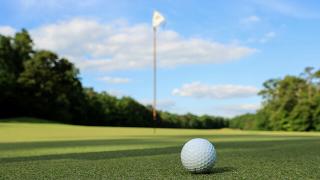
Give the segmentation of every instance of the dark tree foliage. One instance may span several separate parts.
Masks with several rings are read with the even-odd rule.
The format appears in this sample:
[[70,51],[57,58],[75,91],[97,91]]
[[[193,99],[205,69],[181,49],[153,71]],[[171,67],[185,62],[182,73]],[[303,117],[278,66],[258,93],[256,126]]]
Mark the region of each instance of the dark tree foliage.
[[20,75],[18,79],[18,84],[22,91],[20,93],[20,98],[25,100],[21,104],[24,114],[28,116],[53,119],[62,119],[67,122],[73,122],[73,116],[81,112],[77,110],[78,106],[80,105],[78,101],[83,99],[81,83],[77,77],[78,71],[67,59],[59,59],[57,55],[48,51],[39,51],[34,54],[33,57],[24,63],[24,71]]
[[205,115],[201,116],[197,116],[190,113],[183,115],[179,115],[167,112],[160,112],[160,117],[162,122],[161,122],[163,127],[176,127],[189,128],[208,129],[223,128],[228,127],[228,122],[225,118],[213,116]]
[[279,130],[292,131],[320,131],[320,70],[316,71],[311,67],[307,67],[303,73],[299,76],[287,76],[282,79],[272,79],[267,81],[263,84],[264,88],[259,93],[264,99],[262,108],[255,114],[248,114],[236,117],[231,120],[230,126],[234,128],[247,129]]
[[20,115],[21,108],[19,103],[21,100],[20,96],[21,90],[17,80],[24,69],[24,63],[29,59],[30,59],[34,52],[32,48],[33,44],[32,40],[27,31],[23,29],[21,32],[16,33],[14,37],[8,37],[0,35],[0,96],[1,94],[0,101],[1,112],[0,113],[1,117],[15,116]]
[[222,117],[204,116],[198,116],[191,114],[179,115],[166,112],[158,112],[157,123],[152,120],[151,107],[143,105],[130,97],[117,98],[105,92],[98,93],[91,88],[84,88],[79,78],[79,71],[72,63],[52,52],[43,50],[37,51],[33,49],[33,42],[27,31],[24,29],[13,37],[0,36],[0,118],[26,116],[47,119],[64,123],[85,125],[118,126],[127,126],[150,127],[154,126],[161,127],[184,128],[223,128],[228,126],[228,121]]
[[235,117],[231,120],[229,125],[230,127],[230,128],[247,129],[255,129],[257,125],[254,123],[256,123],[255,118],[256,120],[255,114],[245,114],[243,115],[242,115]]

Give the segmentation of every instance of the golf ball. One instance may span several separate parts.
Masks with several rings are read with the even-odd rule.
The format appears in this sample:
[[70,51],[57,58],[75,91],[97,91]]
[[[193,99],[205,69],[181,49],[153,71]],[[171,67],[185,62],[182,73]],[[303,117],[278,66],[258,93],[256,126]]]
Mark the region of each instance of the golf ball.
[[205,139],[200,138],[196,138],[190,140],[186,143],[184,145],[181,152],[181,161],[184,168],[193,173],[203,173],[210,172],[212,169],[216,160],[216,152],[214,147],[212,143]]

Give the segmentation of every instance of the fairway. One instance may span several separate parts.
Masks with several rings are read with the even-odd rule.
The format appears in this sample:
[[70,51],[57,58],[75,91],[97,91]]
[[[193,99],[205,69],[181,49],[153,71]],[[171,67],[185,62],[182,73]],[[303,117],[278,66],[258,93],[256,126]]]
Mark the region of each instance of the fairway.
[[[240,179],[320,179],[320,133],[263,132],[231,130],[227,129],[217,130],[155,129],[150,128],[89,127],[46,123],[19,123],[1,122],[0,127],[0,179],[195,179]],[[183,169],[180,160],[180,149],[186,141],[196,137],[206,138],[213,142],[217,150],[218,160],[211,174],[190,174]]]

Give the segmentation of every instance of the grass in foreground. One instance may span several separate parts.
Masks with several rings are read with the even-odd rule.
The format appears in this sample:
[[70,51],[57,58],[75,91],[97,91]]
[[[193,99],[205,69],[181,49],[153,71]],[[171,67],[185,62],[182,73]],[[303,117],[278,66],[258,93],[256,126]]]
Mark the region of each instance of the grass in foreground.
[[[295,133],[242,131],[223,129],[225,130],[199,130],[157,129],[155,134],[151,128],[124,128],[102,127],[90,127],[53,124],[21,123],[1,122],[0,127],[0,179],[134,179],[214,179],[218,178],[235,179],[282,179],[286,178],[295,179],[320,179],[320,133]],[[180,151],[184,143],[188,140],[197,137],[207,138],[214,143],[217,150],[218,160],[212,173],[199,175],[190,174],[184,170],[180,162]]]

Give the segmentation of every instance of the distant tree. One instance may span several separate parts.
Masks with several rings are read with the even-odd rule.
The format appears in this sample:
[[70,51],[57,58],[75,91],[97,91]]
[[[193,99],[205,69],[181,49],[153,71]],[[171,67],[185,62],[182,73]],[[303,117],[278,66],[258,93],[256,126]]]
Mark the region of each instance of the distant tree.
[[14,83],[15,78],[15,74],[14,71],[15,67],[12,61],[12,60],[14,57],[14,52],[11,41],[11,38],[4,36],[0,35],[0,85],[4,86],[1,88],[3,88],[7,85]]
[[23,71],[24,67],[24,63],[31,58],[34,53],[33,46],[33,42],[28,32],[24,29],[22,29],[22,31],[16,33],[14,38],[13,41],[13,45],[14,53],[12,61],[13,61],[14,65],[14,71],[17,76]]
[[286,76],[282,79],[272,79],[267,81],[263,84],[264,88],[259,93],[263,98],[262,108],[255,114],[251,116],[242,116],[233,118],[230,123],[231,127],[245,128],[245,126],[252,128],[268,130],[277,130],[300,131],[320,130],[320,70],[314,71],[314,67],[307,67],[300,76]]
[[270,79],[263,83],[264,90],[263,88],[258,94],[262,96],[267,103],[272,100],[277,96],[277,92],[276,90],[278,86],[278,84],[280,80],[281,79]]
[[0,107],[3,107],[0,113],[0,117],[19,116],[21,111],[20,104],[19,102],[23,100],[19,97],[20,91],[17,81],[20,74],[23,70],[23,64],[33,55],[34,51],[32,47],[33,43],[27,31],[23,29],[21,32],[16,33],[14,37],[9,37],[0,35]]
[[314,103],[315,111],[314,109],[312,120],[313,118],[313,126],[315,130],[320,131],[320,70],[319,70],[314,73],[314,77],[316,81],[315,82],[315,86],[316,92],[313,99],[314,99]]
[[[66,123],[89,125],[131,126],[149,127],[155,125],[152,119],[151,106],[145,106],[130,97],[117,98],[105,92],[97,92],[90,88],[83,88],[79,78],[79,71],[70,61],[64,58],[60,58],[57,54],[44,50],[38,51],[34,50],[34,44],[27,30],[23,29],[12,37],[0,35],[0,118],[9,117],[26,116],[49,119],[55,121]],[[218,128],[228,126],[224,118],[208,116],[204,121],[201,117],[191,114],[180,115],[167,112],[159,112],[158,115],[157,127],[192,128]]]
[[64,119],[67,121],[72,122],[73,116],[73,112],[80,112],[75,109],[79,96],[82,92],[82,86],[77,76],[79,71],[66,59],[61,59],[55,54],[49,51],[39,51],[28,61],[24,65],[24,70],[20,75],[18,82],[20,86],[24,91],[22,93],[25,100],[24,105],[25,113],[31,112],[27,115],[44,118],[55,119]]
[[118,111],[118,113],[121,113],[121,119],[118,119],[117,124],[118,122],[117,126],[122,124],[129,126],[151,126],[152,124],[151,111],[143,105],[139,103],[130,97],[125,96],[120,99],[117,103]]
[[312,130],[313,122],[313,109],[312,104],[307,100],[309,99],[303,99],[298,102],[298,103],[294,108],[292,112],[290,113],[288,121],[289,121],[290,125],[286,130],[295,131],[307,131]]
[[243,114],[245,115],[240,115],[233,118],[230,122],[229,126],[232,128],[236,128],[240,129],[247,130],[257,129],[256,124],[256,115],[254,114]]

